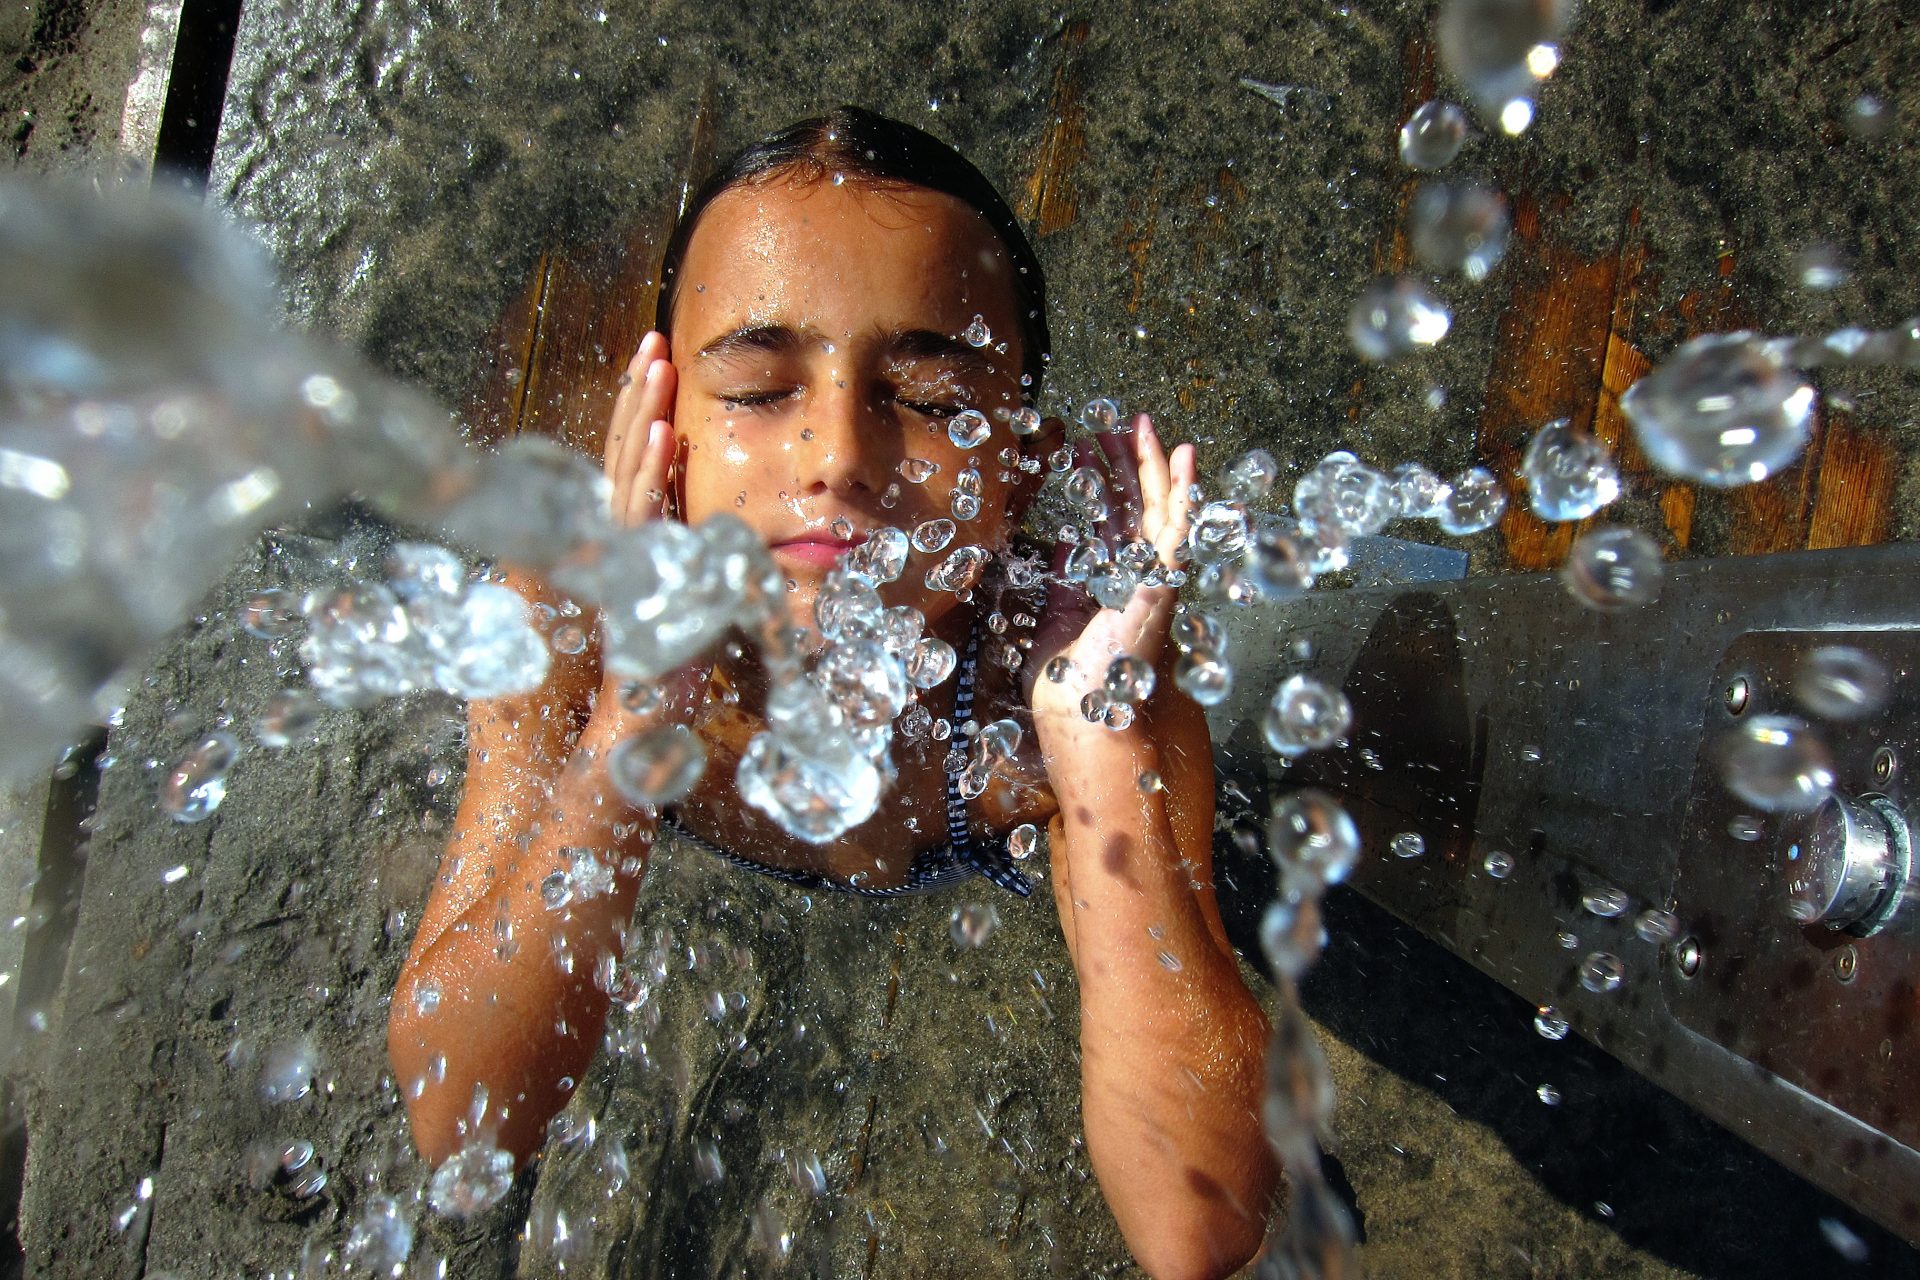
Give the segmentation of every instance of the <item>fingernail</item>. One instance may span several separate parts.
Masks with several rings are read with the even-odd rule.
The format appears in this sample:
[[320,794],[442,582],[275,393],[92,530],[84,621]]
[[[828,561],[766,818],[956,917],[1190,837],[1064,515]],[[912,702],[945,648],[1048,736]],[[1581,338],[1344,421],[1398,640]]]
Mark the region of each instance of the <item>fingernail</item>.
[[645,384],[652,385],[657,381],[663,367],[667,362],[658,358],[648,363],[644,376]]
[[1155,428],[1150,416],[1143,412],[1136,416],[1136,430],[1140,435],[1155,436]]

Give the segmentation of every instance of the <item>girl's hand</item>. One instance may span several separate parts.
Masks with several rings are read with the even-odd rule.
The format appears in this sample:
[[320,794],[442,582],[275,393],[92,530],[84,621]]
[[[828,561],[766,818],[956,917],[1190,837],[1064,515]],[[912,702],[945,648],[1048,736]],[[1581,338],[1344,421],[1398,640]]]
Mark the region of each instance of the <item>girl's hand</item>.
[[615,401],[605,446],[604,469],[613,486],[612,513],[616,523],[629,526],[664,517],[679,518],[673,503],[680,446],[672,421],[678,375],[671,361],[666,336],[652,330],[646,334],[626,370],[625,381]]
[[[1048,599],[1022,676],[1028,701],[1035,715],[1036,729],[1098,728],[1085,721],[1080,704],[1086,693],[1101,686],[1114,659],[1126,653],[1150,664],[1164,680],[1163,662],[1177,591],[1172,586],[1138,587],[1124,609],[1101,609],[1083,587],[1064,581],[1064,568],[1071,547],[1061,542],[1054,550]],[[1196,471],[1194,446],[1182,443],[1169,457],[1148,415],[1135,414],[1129,431],[1075,443],[1076,464],[1102,468],[1107,478],[1107,516],[1095,529],[1112,553],[1135,538],[1152,543],[1163,569],[1174,569],[1188,533]],[[1064,653],[1073,664],[1065,680],[1055,682],[1041,674],[1052,659]]]
[[[681,519],[675,500],[682,447],[672,421],[678,379],[665,335],[649,330],[626,369],[626,379],[616,399],[607,434],[603,468],[614,489],[610,508],[616,523],[629,527],[660,519]],[[663,722],[687,722],[704,698],[711,667],[710,660],[701,660],[667,674],[655,683],[659,696],[645,714],[628,711],[620,695],[628,681],[610,675],[603,681],[582,746],[601,754],[627,735]]]

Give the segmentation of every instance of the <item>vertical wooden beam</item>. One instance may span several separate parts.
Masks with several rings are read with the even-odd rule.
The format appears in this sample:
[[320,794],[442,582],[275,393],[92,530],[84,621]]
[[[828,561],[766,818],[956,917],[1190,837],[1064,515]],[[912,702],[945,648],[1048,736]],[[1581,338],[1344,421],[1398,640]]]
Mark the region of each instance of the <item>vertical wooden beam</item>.
[[1061,60],[1055,72],[1047,122],[1035,150],[1033,166],[1026,182],[1018,213],[1037,238],[1074,224],[1079,211],[1074,172],[1085,150],[1083,50],[1090,30],[1089,22],[1082,19],[1070,22],[1063,31]]

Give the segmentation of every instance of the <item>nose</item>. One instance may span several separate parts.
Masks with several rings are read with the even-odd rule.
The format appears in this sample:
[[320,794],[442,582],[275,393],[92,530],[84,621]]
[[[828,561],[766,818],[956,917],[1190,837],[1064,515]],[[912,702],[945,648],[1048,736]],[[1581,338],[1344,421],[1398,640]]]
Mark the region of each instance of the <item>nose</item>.
[[895,462],[888,454],[894,442],[871,398],[854,379],[828,379],[811,394],[794,449],[797,489],[801,496],[830,496],[869,502],[884,490]]

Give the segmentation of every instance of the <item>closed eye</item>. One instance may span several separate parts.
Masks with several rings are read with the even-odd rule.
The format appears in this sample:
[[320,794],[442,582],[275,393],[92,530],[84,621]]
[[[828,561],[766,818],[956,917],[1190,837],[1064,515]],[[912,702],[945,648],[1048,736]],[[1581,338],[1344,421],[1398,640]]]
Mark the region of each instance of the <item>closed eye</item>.
[[794,395],[795,391],[789,388],[779,389],[745,391],[721,394],[719,398],[727,409],[750,409],[768,407]]

